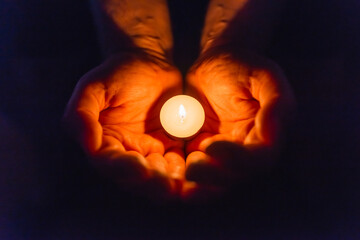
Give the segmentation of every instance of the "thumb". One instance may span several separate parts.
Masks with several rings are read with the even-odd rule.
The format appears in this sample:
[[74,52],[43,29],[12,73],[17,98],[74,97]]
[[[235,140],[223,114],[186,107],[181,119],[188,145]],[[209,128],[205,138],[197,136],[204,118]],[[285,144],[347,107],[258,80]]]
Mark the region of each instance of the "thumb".
[[99,103],[100,99],[104,99],[105,93],[104,88],[101,88],[100,84],[91,84],[84,87],[79,84],[76,87],[72,96],[70,99],[65,111],[63,118],[63,122],[65,126],[73,137],[79,142],[87,154],[92,155],[101,147],[102,141],[102,127],[98,120],[99,118],[99,114],[102,108]]

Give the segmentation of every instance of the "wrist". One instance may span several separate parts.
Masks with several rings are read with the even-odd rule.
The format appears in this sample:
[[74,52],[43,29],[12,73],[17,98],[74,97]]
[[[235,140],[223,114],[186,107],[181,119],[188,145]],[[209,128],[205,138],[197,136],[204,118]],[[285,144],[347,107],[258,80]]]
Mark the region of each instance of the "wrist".
[[230,41],[225,43],[219,44],[214,44],[205,49],[203,49],[195,63],[197,64],[201,63],[205,61],[222,58],[227,59],[229,58],[234,60],[235,59],[247,59],[251,57],[252,56],[256,56],[256,53],[248,49],[244,48],[243,48],[236,43]]
[[115,52],[111,54],[106,58],[106,62],[109,64],[121,65],[126,64],[137,62],[140,63],[145,63],[151,66],[151,65],[162,68],[164,70],[175,69],[175,66],[166,58],[156,53],[152,52],[139,48],[133,48],[131,49],[127,49],[123,51]]
[[162,0],[146,1],[148,0],[97,0],[100,6],[93,9],[99,22],[98,27],[101,31],[100,38],[104,38],[102,42],[103,45],[110,41],[111,46],[103,46],[107,51],[108,55],[130,50],[131,51],[142,51],[154,57],[161,59],[171,59],[172,41],[171,31],[169,21],[170,23],[166,1]]

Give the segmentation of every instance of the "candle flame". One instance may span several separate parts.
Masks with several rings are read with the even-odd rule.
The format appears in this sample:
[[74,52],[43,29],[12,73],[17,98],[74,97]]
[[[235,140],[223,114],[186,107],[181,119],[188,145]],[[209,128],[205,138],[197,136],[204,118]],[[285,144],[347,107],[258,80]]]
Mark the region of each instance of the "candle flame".
[[186,112],[185,107],[181,104],[179,108],[179,115],[181,123],[183,123],[186,116]]

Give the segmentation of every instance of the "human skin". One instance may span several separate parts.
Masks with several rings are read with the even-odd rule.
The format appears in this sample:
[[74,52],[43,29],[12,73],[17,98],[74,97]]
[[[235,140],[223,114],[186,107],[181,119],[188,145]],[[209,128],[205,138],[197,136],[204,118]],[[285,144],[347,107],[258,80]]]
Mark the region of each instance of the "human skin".
[[[183,142],[169,138],[161,127],[158,117],[161,105],[170,97],[182,93],[182,82],[180,73],[172,64],[171,56],[172,48],[172,41],[166,2],[161,0],[155,1],[106,0],[95,1],[95,12],[102,48],[107,60],[84,76],[79,82],[68,104],[64,118],[71,132],[77,139],[98,169],[124,187],[149,197],[155,196],[162,199],[181,197],[187,200],[219,193],[228,185],[271,165],[269,158],[264,156],[276,151],[287,114],[292,109],[293,99],[290,87],[278,66],[272,62],[235,46],[240,35],[228,30],[234,19],[237,27],[240,22],[236,17],[247,1],[237,1],[231,0],[211,1],[205,23],[201,44],[201,55],[187,75],[186,92],[195,97],[203,104],[206,115],[205,125],[201,131],[194,139],[187,141],[186,152],[186,181],[184,181],[185,169]],[[244,48],[251,49],[254,45],[246,46],[247,41],[241,41]]]
[[[237,16],[246,13],[246,2],[252,1],[215,0],[210,2],[202,37],[201,44],[202,48],[200,56],[190,70],[186,78],[186,93],[195,97],[201,102],[205,110],[206,118],[204,126],[196,137],[187,143],[186,178],[193,184],[189,188],[184,190],[184,195],[190,198],[193,196],[210,195],[225,191],[232,185],[240,182],[247,178],[271,169],[278,153],[286,124],[291,117],[295,100],[290,86],[280,67],[271,60],[259,56],[255,52],[263,47],[261,42],[257,45],[248,40],[257,37],[248,35],[246,40],[238,37],[246,37],[241,32],[241,27],[246,19]],[[209,189],[216,189],[217,193],[213,191],[204,191],[205,186]]]
[[[183,142],[174,140],[167,136],[161,126],[159,118],[160,107],[169,98],[182,92],[182,78],[180,73],[171,63],[172,40],[167,9],[166,1],[154,1],[150,4],[144,0],[133,1],[121,0],[102,0],[96,2],[96,14],[98,23],[103,27],[99,30],[106,59],[102,64],[83,76],[78,83],[66,109],[64,120],[70,132],[79,142],[94,164],[103,174],[117,182],[124,188],[157,200],[176,198],[179,193],[184,175],[185,164],[183,150]],[[121,38],[119,42],[106,40],[116,35]]]

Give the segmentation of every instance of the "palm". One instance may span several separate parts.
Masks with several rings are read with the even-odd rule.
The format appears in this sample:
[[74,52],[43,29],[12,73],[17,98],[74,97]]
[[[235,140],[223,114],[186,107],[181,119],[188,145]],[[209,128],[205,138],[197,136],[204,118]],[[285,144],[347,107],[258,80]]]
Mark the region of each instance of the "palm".
[[202,56],[191,70],[187,77],[187,92],[199,99],[204,108],[206,116],[205,124],[200,133],[188,143],[187,148],[188,156],[186,161],[187,167],[186,178],[202,183],[219,183],[219,181],[227,181],[227,178],[240,177],[250,173],[255,168],[244,167],[250,165],[260,169],[271,162],[267,159],[278,143],[281,125],[284,118],[291,110],[293,103],[293,98],[291,90],[279,68],[272,62],[251,54],[220,52]]
[[228,140],[243,143],[251,130],[254,126],[254,119],[259,107],[259,102],[254,98],[250,88],[249,76],[247,70],[240,74],[238,63],[231,62],[230,64],[226,61],[221,60],[207,65],[205,69],[201,67],[197,70],[200,75],[198,80],[195,75],[189,77],[190,88],[197,94],[204,106],[207,116],[205,125],[203,129],[203,133],[198,136],[198,139],[203,139],[210,136],[219,140]]
[[172,140],[165,134],[160,125],[159,114],[162,103],[172,96],[182,92],[181,77],[178,71],[168,64],[140,56],[128,55],[121,55],[111,59],[84,76],[80,81],[69,103],[65,117],[72,127],[76,129],[81,144],[91,157],[95,157],[96,163],[120,181],[126,180],[125,177],[139,181],[136,172],[145,171],[150,178],[154,171],[159,173],[166,178],[182,178],[185,165],[181,149],[182,142]]
[[268,94],[265,91],[272,91],[272,88],[266,89],[261,88],[265,84],[276,85],[277,83],[269,76],[264,63],[258,62],[256,66],[233,57],[225,55],[213,59],[201,64],[189,74],[188,78],[189,90],[191,94],[195,94],[203,103],[207,117],[202,133],[192,142],[192,146],[200,148],[202,143],[212,141],[221,140],[225,140],[243,144],[255,144],[262,140],[263,136],[259,136],[256,132],[256,128],[261,128],[255,122],[255,118],[261,106],[260,95]]
[[[101,100],[105,103],[104,109],[100,111],[99,121],[103,128],[103,136],[115,146],[120,144],[128,151],[136,151],[145,156],[155,153],[163,154],[168,148],[179,146],[179,143],[167,138],[162,129],[160,123],[158,116],[160,111],[159,107],[168,97],[181,92],[181,83],[177,72],[173,69],[169,71],[165,71],[156,66],[150,66],[147,64],[134,63],[117,69],[113,76],[108,79],[104,82],[108,92]],[[114,80],[117,76],[121,76],[124,79],[115,81]]]

